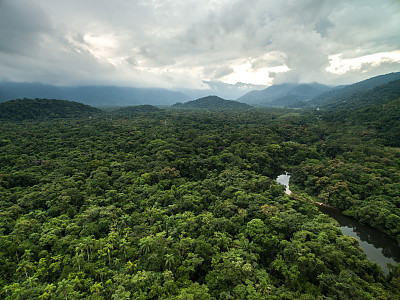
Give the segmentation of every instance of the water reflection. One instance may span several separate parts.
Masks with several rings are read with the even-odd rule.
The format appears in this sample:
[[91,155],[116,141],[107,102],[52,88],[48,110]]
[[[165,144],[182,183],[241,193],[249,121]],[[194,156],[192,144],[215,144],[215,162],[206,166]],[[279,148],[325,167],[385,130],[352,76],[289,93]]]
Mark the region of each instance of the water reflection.
[[[387,263],[397,264],[395,263],[400,261],[400,248],[396,240],[392,239],[387,235],[372,227],[363,224],[352,218],[343,215],[339,209],[318,205],[320,211],[335,219],[340,225],[338,228],[341,229],[344,235],[348,235],[357,239],[364,252],[371,261],[377,263],[385,273],[388,273]],[[291,193],[289,186],[290,175],[287,172],[281,175],[276,178],[276,181],[286,187],[286,194],[290,195]]]
[[382,267],[382,268],[386,274],[388,272],[387,263],[395,264],[396,262],[400,262],[400,248],[395,240],[376,229],[366,225],[364,225],[352,218],[343,215],[338,209],[322,206],[318,206],[320,211],[328,215],[333,218],[338,222],[343,233],[359,240],[360,244],[368,258]]

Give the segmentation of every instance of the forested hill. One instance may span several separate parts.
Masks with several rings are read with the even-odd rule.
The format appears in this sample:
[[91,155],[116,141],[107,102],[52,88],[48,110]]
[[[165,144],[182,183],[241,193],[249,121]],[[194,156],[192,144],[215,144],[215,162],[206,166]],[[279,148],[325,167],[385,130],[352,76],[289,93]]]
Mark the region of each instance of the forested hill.
[[251,106],[237,101],[223,99],[217,96],[208,96],[195,100],[184,103],[177,103],[172,106],[178,108],[200,109],[221,110],[244,109],[252,108]]
[[400,72],[391,73],[370,78],[366,80],[349,85],[339,89],[335,89],[331,91],[328,91],[314,98],[307,103],[312,106],[320,107],[324,105],[329,105],[334,103],[343,101],[343,100],[356,94],[365,92],[374,88],[388,83],[396,80],[400,79]]
[[339,99],[334,99],[323,104],[321,108],[332,110],[348,110],[355,109],[367,106],[373,104],[383,104],[392,100],[396,99],[400,97],[400,79],[378,86],[369,90],[360,92],[354,93],[350,96]]
[[101,114],[103,112],[96,108],[90,106],[75,102],[63,100],[35,99],[18,99],[0,103],[0,119],[11,120],[55,119],[58,118],[78,118],[89,117]]
[[400,147],[400,80],[397,80],[375,88],[367,92],[355,94],[339,102],[332,103],[326,106],[326,110],[322,111],[322,120],[330,122],[345,122],[368,128],[369,134],[373,134],[380,138],[385,145],[390,146]]
[[377,136],[383,140],[386,145],[396,147],[400,147],[400,96],[395,100],[393,100],[384,104],[377,104],[364,108],[355,111],[352,118],[355,120],[363,121],[364,123],[368,123],[370,128],[376,131]]
[[297,84],[285,83],[287,84],[274,85],[262,90],[258,90],[252,91],[237,99],[237,100],[241,102],[263,106],[272,106],[279,107],[290,106],[294,104],[299,104],[299,102],[304,102],[305,100],[313,98],[327,91],[332,90],[332,87],[317,83],[301,84]]

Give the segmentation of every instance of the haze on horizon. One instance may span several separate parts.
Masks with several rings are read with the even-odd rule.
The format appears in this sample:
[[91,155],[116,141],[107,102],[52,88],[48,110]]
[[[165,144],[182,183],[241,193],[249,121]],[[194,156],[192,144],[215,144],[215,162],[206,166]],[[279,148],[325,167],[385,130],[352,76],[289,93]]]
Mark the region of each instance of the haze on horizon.
[[267,85],[292,82],[297,83],[318,82],[330,85],[348,84],[378,75],[400,70],[400,2],[396,0],[345,1],[311,0],[292,1],[288,0],[212,0],[208,1],[178,0],[117,0],[113,1],[99,0],[70,1],[52,0],[0,0],[0,81],[33,82],[57,85],[114,85],[121,86],[208,89],[206,81],[234,84],[238,82],[260,85]]

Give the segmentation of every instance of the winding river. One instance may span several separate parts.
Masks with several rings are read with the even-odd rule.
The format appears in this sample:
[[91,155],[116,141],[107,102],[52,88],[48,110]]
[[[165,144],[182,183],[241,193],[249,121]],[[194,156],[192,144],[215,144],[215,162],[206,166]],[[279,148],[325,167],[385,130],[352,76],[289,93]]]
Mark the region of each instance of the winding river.
[[[353,237],[359,240],[359,243],[364,252],[370,260],[378,264],[382,268],[385,273],[388,273],[387,263],[395,264],[396,262],[400,262],[400,248],[396,241],[387,235],[372,227],[365,225],[350,217],[343,215],[340,210],[333,207],[329,207],[321,205],[318,205],[319,210],[324,213],[335,219],[339,224],[338,228],[342,230],[343,234]],[[277,177],[276,181],[286,186],[286,194],[290,194],[289,183],[290,175],[286,173]]]

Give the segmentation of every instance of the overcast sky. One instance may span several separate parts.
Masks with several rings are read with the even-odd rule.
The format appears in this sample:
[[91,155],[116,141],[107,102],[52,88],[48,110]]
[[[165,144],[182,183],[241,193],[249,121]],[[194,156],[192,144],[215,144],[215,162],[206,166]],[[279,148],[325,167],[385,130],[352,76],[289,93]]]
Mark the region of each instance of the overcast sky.
[[198,0],[0,0],[0,80],[36,82],[61,85],[76,85],[101,84],[127,86],[203,88],[205,80],[233,83],[240,82],[268,85],[289,82],[318,82],[335,85],[356,82],[373,76],[400,70],[400,1],[394,0]]

